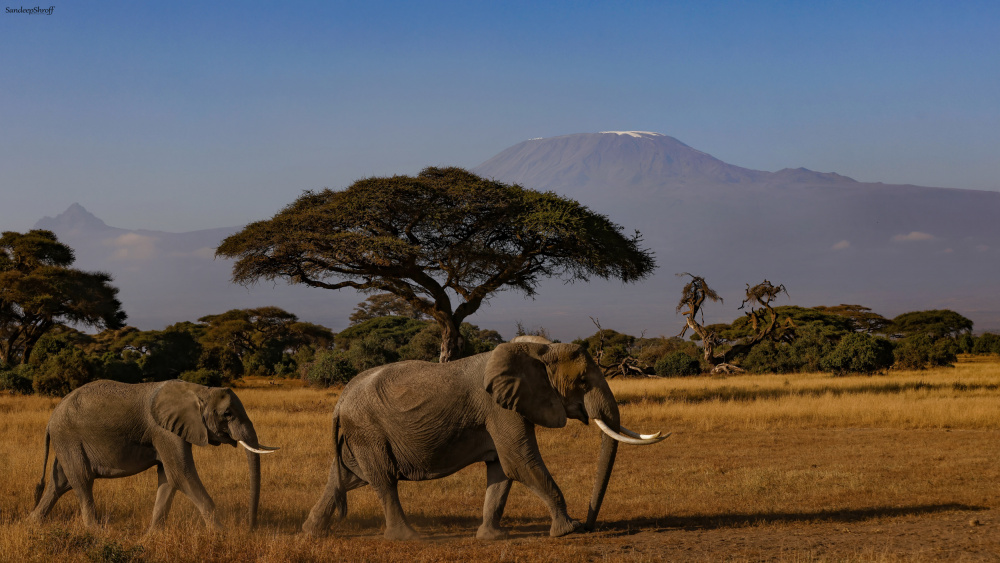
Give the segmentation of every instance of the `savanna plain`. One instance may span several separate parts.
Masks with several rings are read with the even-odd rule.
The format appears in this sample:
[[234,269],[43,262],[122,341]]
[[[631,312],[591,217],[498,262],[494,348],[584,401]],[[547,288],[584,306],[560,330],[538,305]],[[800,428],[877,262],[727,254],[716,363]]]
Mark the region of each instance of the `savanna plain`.
[[[596,531],[549,539],[549,515],[542,503],[518,483],[512,489],[504,520],[512,532],[508,540],[490,542],[473,539],[480,521],[486,470],[480,463],[442,480],[401,484],[402,504],[423,540],[391,543],[382,539],[383,510],[369,487],[349,493],[349,514],[323,538],[309,537],[298,530],[323,488],[331,458],[331,412],[340,390],[305,388],[290,380],[245,381],[237,390],[263,442],[283,449],[262,459],[262,492],[258,528],[246,531],[248,480],[245,456],[231,447],[194,448],[200,475],[215,500],[224,532],[208,532],[192,504],[179,493],[164,529],[146,536],[156,489],[155,470],[128,478],[98,481],[94,491],[102,524],[96,531],[83,528],[74,494],[66,493],[43,526],[25,521],[42,468],[44,428],[57,399],[0,394],[0,434],[6,438],[0,460],[0,561],[326,561],[991,561],[1000,559],[1000,357],[962,357],[955,367],[920,371],[892,371],[889,375],[840,377],[825,374],[710,376],[658,379],[613,379],[610,383],[622,407],[622,421],[634,430],[674,432],[668,440],[650,447],[622,446]],[[565,429],[539,429],[538,437],[547,465],[566,496],[571,516],[585,520],[599,442],[598,428],[571,421]]]

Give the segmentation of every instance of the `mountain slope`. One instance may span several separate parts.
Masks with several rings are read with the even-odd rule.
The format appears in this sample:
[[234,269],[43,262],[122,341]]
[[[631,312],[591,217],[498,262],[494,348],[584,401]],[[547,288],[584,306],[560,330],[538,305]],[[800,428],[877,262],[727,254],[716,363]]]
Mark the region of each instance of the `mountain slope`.
[[[643,132],[607,132],[564,136],[521,142],[473,169],[476,173],[499,180],[567,195],[611,217],[628,231],[639,229],[649,247],[655,250],[661,267],[655,278],[616,299],[619,304],[671,302],[680,295],[674,273],[689,271],[703,275],[738,304],[744,284],[768,279],[786,284],[795,303],[805,305],[861,303],[889,315],[916,309],[951,307],[978,321],[977,328],[1000,327],[1000,300],[993,289],[1000,274],[1000,193],[860,182],[834,173],[822,173],[800,168],[768,172],[732,166],[668,136]],[[641,325],[650,328],[661,325],[656,316],[669,317],[668,324],[676,324],[673,313],[665,308],[649,314]],[[719,317],[728,321],[737,314],[734,310]]]

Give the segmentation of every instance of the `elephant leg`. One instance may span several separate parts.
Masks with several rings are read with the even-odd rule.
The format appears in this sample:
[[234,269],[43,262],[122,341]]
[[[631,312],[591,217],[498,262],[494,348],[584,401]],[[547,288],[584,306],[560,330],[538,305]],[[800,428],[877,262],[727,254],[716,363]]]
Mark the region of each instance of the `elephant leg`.
[[487,485],[483,513],[483,521],[475,536],[479,539],[499,539],[507,536],[507,529],[499,526],[512,482],[505,474],[499,461],[486,462],[487,474]]
[[512,470],[512,477],[522,483],[544,502],[549,509],[552,519],[549,536],[558,537],[571,533],[581,528],[581,523],[569,517],[565,500],[561,491],[549,473],[541,457],[533,429],[526,427],[523,435],[518,440],[502,440],[497,443],[498,453],[505,462],[504,466]]
[[40,522],[44,520],[61,496],[68,492],[71,488],[57,457],[53,462],[51,473],[51,478],[46,484],[42,495],[38,503],[29,516],[33,521]]
[[371,484],[383,505],[386,521],[385,539],[400,540],[418,539],[419,535],[409,524],[403,511],[398,494],[398,485],[396,480],[392,478],[381,478],[372,480]]
[[86,526],[92,528],[97,527],[98,523],[96,515],[96,507],[93,495],[93,489],[94,479],[85,479],[78,485],[73,487],[79,499],[82,518]]
[[215,516],[215,505],[200,479],[195,466],[190,443],[183,442],[179,452],[171,448],[158,449],[162,460],[162,465],[168,485],[180,490],[193,502],[203,518],[207,527],[218,530],[222,529]]
[[308,518],[302,527],[303,531],[314,536],[323,535],[329,527],[332,517],[336,511],[338,519],[343,518],[346,514],[347,509],[346,502],[346,492],[361,487],[367,484],[340,464],[339,460],[335,459],[332,463],[327,483],[322,496],[312,508]]
[[552,519],[550,530],[550,537],[559,537],[573,532],[581,528],[582,524],[578,521],[571,519],[567,512],[566,503],[561,491],[543,464],[538,466],[532,467],[521,481],[527,487],[548,506]]
[[157,469],[158,485],[151,523],[149,528],[149,532],[162,526],[168,514],[175,494],[177,490],[168,480],[167,476],[162,464],[158,464]]
[[92,528],[97,526],[96,508],[93,496],[93,486],[95,477],[84,452],[81,447],[76,456],[71,454],[61,456],[61,470],[69,485],[76,494],[80,507],[82,519],[86,527]]

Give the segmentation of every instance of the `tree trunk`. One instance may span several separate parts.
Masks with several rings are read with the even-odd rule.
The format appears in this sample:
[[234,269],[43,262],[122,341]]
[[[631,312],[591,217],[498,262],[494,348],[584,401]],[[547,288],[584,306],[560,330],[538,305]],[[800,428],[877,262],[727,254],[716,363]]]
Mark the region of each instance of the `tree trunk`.
[[464,343],[460,332],[459,325],[453,318],[449,317],[446,320],[438,319],[437,320],[442,329],[441,353],[438,362],[443,363],[461,358]]

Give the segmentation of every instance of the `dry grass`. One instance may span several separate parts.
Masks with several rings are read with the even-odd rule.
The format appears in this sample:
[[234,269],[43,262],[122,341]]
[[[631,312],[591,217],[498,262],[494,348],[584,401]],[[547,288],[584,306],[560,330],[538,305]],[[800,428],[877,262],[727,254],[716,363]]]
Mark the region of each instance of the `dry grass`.
[[[622,446],[597,533],[548,539],[549,517],[541,502],[517,484],[512,491],[504,522],[514,528],[511,540],[484,543],[473,539],[481,513],[486,471],[479,464],[438,482],[403,483],[401,500],[426,541],[389,543],[381,539],[382,510],[370,489],[349,494],[349,516],[321,540],[297,531],[325,484],[330,454],[330,414],[338,393],[284,385],[238,389],[264,443],[282,446],[281,452],[262,458],[263,486],[259,528],[243,531],[248,482],[244,455],[227,447],[195,449],[199,472],[216,502],[227,533],[208,533],[190,502],[178,494],[165,531],[143,538],[154,500],[155,472],[96,483],[95,495],[104,525],[91,533],[81,527],[74,494],[66,494],[43,527],[24,523],[41,470],[43,430],[56,400],[0,395],[0,429],[7,438],[0,465],[0,561],[145,561],[482,560],[486,561],[691,560],[885,561],[914,560],[995,560],[1000,550],[1000,514],[997,409],[1000,399],[1000,360],[964,360],[955,368],[872,377],[837,378],[819,374],[611,381],[628,426],[638,431],[671,430],[675,435],[659,445],[643,448]],[[598,442],[597,429],[572,422],[566,429],[538,431],[544,455],[576,518],[585,518]]]

